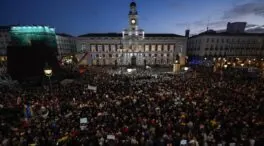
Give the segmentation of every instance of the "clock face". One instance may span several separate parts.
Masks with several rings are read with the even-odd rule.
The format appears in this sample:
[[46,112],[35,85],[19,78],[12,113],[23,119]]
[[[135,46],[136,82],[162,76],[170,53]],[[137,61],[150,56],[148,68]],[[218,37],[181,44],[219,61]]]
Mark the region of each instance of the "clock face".
[[136,22],[135,18],[134,20],[133,18],[131,21],[132,24],[135,24]]

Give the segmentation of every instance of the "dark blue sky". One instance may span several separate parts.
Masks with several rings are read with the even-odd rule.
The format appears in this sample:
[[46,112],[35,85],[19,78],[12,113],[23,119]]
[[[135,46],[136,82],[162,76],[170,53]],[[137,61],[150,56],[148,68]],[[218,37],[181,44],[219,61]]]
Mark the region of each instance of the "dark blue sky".
[[[77,35],[93,32],[120,32],[128,26],[128,19],[129,3],[133,0],[2,0],[0,7],[0,25],[16,24],[29,25],[33,24],[42,25],[48,25],[56,28],[56,32],[62,32]],[[147,33],[172,33],[183,34],[185,29],[189,27],[192,33],[197,33],[206,29],[207,25],[209,21],[209,27],[213,29],[224,29],[228,21],[247,21],[249,25],[264,25],[264,0],[134,0],[137,4],[139,13],[139,25]]]

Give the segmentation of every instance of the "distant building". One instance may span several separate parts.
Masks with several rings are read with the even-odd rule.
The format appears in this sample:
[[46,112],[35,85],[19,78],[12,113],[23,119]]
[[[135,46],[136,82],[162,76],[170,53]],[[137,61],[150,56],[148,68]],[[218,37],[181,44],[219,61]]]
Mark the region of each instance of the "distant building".
[[50,47],[54,47],[55,48],[57,47],[56,38],[55,29],[47,26],[11,26],[10,30],[10,34],[12,42],[12,45],[26,46],[30,46],[33,42],[35,43],[40,41],[46,45]]
[[2,60],[6,60],[6,56],[7,48],[8,45],[14,45],[25,46],[32,45],[32,41],[33,43],[37,43],[39,41],[45,42],[48,45],[54,47],[58,49],[58,54],[61,56],[67,55],[71,53],[76,52],[76,48],[75,37],[65,34],[56,34],[55,29],[51,27],[47,26],[35,26],[37,25],[29,26],[11,25],[9,26],[0,26],[0,63]]
[[234,22],[232,23],[228,22],[227,27],[227,28],[226,32],[231,33],[244,33],[245,32],[246,24],[248,23],[244,22]]
[[238,56],[236,57],[243,56],[264,56],[264,34],[248,33],[231,33],[225,32],[219,33],[212,31],[208,32],[206,32],[190,37],[188,41],[188,55],[191,56],[202,56],[200,57],[207,56]]
[[185,32],[185,37],[189,38],[190,36],[190,30],[188,28]]
[[6,50],[8,45],[11,41],[11,38],[9,33],[10,29],[10,27],[8,26],[0,26],[0,56],[5,56],[6,54]]
[[77,49],[81,52],[87,52],[86,56],[89,55],[88,59],[86,60],[87,64],[94,65],[135,65],[139,66],[146,65],[171,65],[175,62],[177,55],[186,56],[186,51],[187,37],[175,34],[157,34],[145,33],[144,30],[139,28],[138,14],[136,5],[135,1],[130,4],[130,10],[128,14],[128,20],[129,24],[128,28],[120,33],[94,33],[86,34],[82,35],[77,38]]
[[57,46],[58,50],[58,54],[61,56],[68,55],[72,53],[77,51],[76,48],[75,37],[74,37],[70,35],[61,33],[57,33],[56,36]]

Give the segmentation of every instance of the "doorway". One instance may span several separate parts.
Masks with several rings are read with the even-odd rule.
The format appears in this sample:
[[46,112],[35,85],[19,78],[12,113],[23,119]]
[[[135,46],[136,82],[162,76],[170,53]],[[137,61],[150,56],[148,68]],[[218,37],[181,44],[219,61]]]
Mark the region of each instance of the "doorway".
[[136,66],[136,56],[132,56],[131,59],[131,66]]

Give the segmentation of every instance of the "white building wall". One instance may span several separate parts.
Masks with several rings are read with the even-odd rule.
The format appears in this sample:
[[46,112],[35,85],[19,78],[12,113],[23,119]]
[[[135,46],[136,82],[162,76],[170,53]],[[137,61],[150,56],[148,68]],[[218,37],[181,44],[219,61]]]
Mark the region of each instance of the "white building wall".
[[56,35],[57,46],[59,55],[61,55],[61,56],[69,54],[75,51],[76,50],[76,46],[75,39],[74,37],[68,36]]
[[9,30],[7,29],[1,29],[0,27],[0,54],[6,54],[7,48],[10,42],[11,42],[11,38],[9,32]]
[[197,36],[189,39],[188,42],[188,54],[191,55],[202,56],[211,55],[215,55],[219,56],[223,55],[232,56],[257,56],[262,54],[263,56],[263,37],[262,37],[258,35],[254,36],[250,35],[237,35],[231,36],[217,35],[219,36],[211,35],[200,35],[202,36]]
[[131,64],[131,57],[136,56],[137,61],[137,65],[144,65],[144,59],[148,65],[171,65],[175,60],[176,54],[177,56],[180,52],[182,55],[186,55],[186,48],[187,38],[183,37],[172,37],[164,38],[152,37],[146,38],[135,46],[133,50],[125,45],[122,45],[123,49],[121,49],[121,44],[122,44],[121,37],[104,37],[83,37],[77,38],[77,50],[82,51],[88,51],[90,54],[89,61],[91,65],[115,65],[115,61],[119,65],[127,65]]

